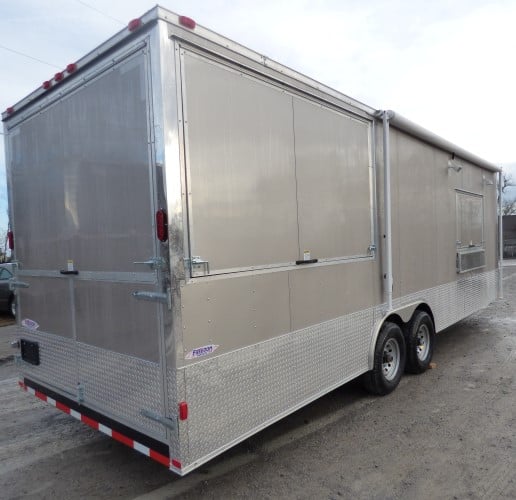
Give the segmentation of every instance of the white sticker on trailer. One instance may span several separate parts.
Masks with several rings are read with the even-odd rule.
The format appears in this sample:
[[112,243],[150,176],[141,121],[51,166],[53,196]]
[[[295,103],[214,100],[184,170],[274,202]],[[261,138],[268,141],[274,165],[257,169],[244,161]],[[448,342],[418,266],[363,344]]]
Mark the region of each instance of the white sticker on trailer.
[[30,319],[26,318],[21,321],[21,326],[32,330],[36,330],[39,328],[39,324],[36,322]]
[[220,345],[216,345],[210,344],[212,345],[209,345],[193,349],[185,355],[185,359],[189,360],[192,359],[205,356],[213,353],[219,346]]

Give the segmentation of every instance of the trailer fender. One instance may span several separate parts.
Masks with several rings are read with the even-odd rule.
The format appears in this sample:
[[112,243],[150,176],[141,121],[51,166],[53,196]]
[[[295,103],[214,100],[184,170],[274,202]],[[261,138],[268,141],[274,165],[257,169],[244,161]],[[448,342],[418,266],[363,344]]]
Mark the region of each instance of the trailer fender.
[[390,311],[375,324],[368,353],[368,368],[371,369],[373,368],[374,353],[377,339],[382,327],[387,320],[397,324],[402,328],[405,323],[409,322],[416,309],[422,304],[426,304],[423,300],[419,300]]

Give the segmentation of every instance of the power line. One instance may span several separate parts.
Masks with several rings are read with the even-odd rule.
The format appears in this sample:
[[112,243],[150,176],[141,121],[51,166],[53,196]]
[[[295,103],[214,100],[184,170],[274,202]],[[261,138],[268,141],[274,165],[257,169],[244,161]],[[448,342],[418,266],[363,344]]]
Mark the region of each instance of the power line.
[[55,68],[60,69],[60,67],[56,65],[47,62],[29,55],[19,51],[10,48],[0,44],[0,48],[16,54],[33,60],[38,62]]
[[125,26],[127,24],[122,21],[114,17],[109,15],[93,6],[92,6],[85,2],[81,0],[76,0],[77,2],[86,7],[91,9],[104,16],[112,20],[116,21],[116,22]]

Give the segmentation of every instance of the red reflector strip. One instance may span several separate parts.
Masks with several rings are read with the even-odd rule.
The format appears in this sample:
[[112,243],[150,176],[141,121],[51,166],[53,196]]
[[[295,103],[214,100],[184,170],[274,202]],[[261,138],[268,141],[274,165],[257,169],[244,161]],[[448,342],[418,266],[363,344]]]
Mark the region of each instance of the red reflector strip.
[[57,408],[66,413],[70,414],[70,408],[63,404],[59,402],[56,402],[56,408]]
[[47,396],[44,394],[38,391],[35,391],[35,396],[42,400],[46,402],[47,400]]
[[92,419],[84,415],[81,415],[81,420],[82,422],[96,430],[100,429],[99,428],[99,423]]
[[[170,458],[163,455],[153,450],[149,450],[149,457],[167,467],[171,467],[170,466],[171,461]],[[178,464],[177,460],[172,460],[172,462],[177,462]]]
[[102,424],[91,418],[84,415],[62,403],[53,399],[45,394],[32,388],[19,379],[18,384],[20,388],[32,394],[55,407],[79,420],[89,426],[100,431],[116,440],[164,465],[169,468],[171,465],[177,469],[181,469],[181,462],[175,459],[172,459],[158,452],[153,450],[142,444]]
[[195,29],[196,25],[196,22],[192,19],[186,16],[179,16],[178,20],[181,25],[187,28],[191,29]]
[[112,438],[128,446],[129,447],[133,447],[134,443],[134,441],[114,430],[112,430]]

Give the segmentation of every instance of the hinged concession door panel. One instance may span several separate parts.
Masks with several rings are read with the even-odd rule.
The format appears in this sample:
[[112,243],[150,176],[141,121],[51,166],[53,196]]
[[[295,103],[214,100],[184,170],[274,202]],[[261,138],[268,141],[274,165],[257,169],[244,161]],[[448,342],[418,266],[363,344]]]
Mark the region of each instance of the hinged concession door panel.
[[293,263],[298,256],[298,247],[294,143],[292,123],[292,97],[284,91],[197,55],[182,51],[183,94],[187,156],[190,237],[193,275],[214,274]]
[[295,147],[299,220],[299,232],[300,248],[302,252],[309,252],[311,256],[320,260],[363,257],[370,256],[369,247],[373,244],[372,181],[372,167],[370,153],[370,122],[328,108],[301,98],[294,98],[294,111]]

